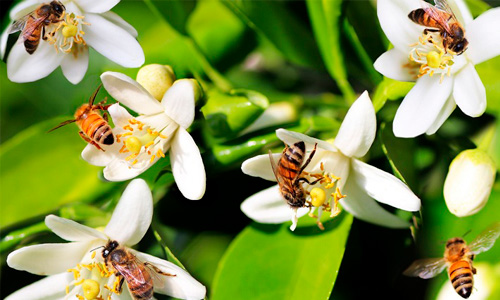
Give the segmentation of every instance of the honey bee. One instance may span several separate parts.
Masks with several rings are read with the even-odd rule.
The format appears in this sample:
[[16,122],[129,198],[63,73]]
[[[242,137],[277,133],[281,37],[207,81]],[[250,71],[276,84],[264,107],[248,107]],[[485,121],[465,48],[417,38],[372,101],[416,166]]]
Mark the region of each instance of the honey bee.
[[[147,300],[152,299],[154,291],[154,283],[153,278],[157,273],[162,275],[175,277],[176,275],[166,273],[149,263],[145,262],[141,262],[138,258],[125,248],[120,246],[118,242],[109,240],[102,252],[102,256],[107,267],[114,272],[117,277],[121,277],[118,289],[118,293],[121,293],[123,282],[126,281],[129,290],[134,299],[139,300]],[[161,282],[159,279],[157,283]]]
[[114,138],[111,127],[108,123],[108,118],[106,113],[103,118],[96,110],[107,110],[110,105],[104,105],[106,99],[98,104],[96,105],[93,104],[101,85],[100,85],[90,98],[88,104],[84,104],[79,108],[76,111],[74,115],[74,119],[65,121],[49,131],[50,132],[63,126],[75,122],[80,129],[79,134],[86,142],[92,144],[98,149],[104,151],[98,144],[111,145],[114,143]]
[[465,37],[465,30],[457,19],[446,0],[435,0],[436,6],[429,5],[426,7],[417,9],[410,12],[408,16],[413,22],[426,27],[431,27],[424,30],[424,34],[431,32],[438,32],[442,36],[444,52],[450,52],[453,54],[460,55],[467,49],[468,43],[467,39]]
[[301,184],[301,182],[305,182],[311,185],[317,182],[310,183],[307,178],[301,176],[303,171],[311,161],[316,151],[316,143],[306,162],[302,166],[305,156],[305,143],[301,141],[294,144],[290,147],[286,145],[277,165],[270,150],[269,153],[272,169],[278,183],[280,192],[290,207],[297,209],[305,206],[306,202],[306,193]]
[[418,277],[425,279],[431,278],[441,273],[448,265],[448,274],[453,287],[458,294],[464,298],[469,298],[472,292],[473,284],[473,274],[476,274],[476,270],[473,266],[472,262],[475,256],[480,253],[488,250],[494,245],[495,241],[500,235],[500,223],[496,223],[477,236],[475,240],[468,245],[462,238],[452,238],[447,241],[443,258],[433,258],[416,260],[402,273],[407,276]]
[[10,28],[9,33],[13,33],[22,30],[22,34],[21,35],[24,41],[24,45],[26,50],[30,55],[34,53],[38,46],[40,41],[40,36],[44,40],[46,40],[45,31],[45,26],[57,23],[61,21],[66,8],[61,2],[55,0],[49,3],[42,4],[35,10],[14,22]]

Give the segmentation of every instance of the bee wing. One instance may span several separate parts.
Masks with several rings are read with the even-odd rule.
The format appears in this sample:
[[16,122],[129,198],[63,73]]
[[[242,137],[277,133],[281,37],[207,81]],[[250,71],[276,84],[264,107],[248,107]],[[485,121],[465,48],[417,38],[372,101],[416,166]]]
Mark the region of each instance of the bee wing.
[[143,285],[147,283],[147,281],[143,273],[141,266],[143,263],[135,257],[134,259],[129,261],[126,265],[112,264],[118,273],[119,273],[124,277],[128,284],[134,286]]
[[435,7],[443,11],[448,13],[449,14],[456,20],[456,17],[453,11],[446,0],[435,0]]
[[270,149],[269,152],[268,152],[272,168],[274,174],[278,183],[280,183],[282,182],[282,178],[280,177],[278,173],[276,161],[274,159],[273,154]]
[[403,273],[405,276],[418,277],[425,279],[431,278],[437,275],[443,271],[446,266],[446,261],[442,258],[431,258],[429,259],[420,259],[413,262]]
[[478,235],[474,241],[469,244],[469,251],[474,254],[478,254],[486,251],[490,249],[494,244],[496,240],[500,235],[500,222],[494,224],[484,231]]
[[20,31],[24,29],[27,21],[31,15],[31,13],[30,13],[21,18],[16,20],[13,24],[11,24],[8,30],[9,34],[14,33]]
[[450,27],[448,23],[449,19],[454,17],[453,13],[450,13],[437,7],[430,5],[426,5],[424,9],[429,16],[431,18],[437,22],[447,33],[451,33],[451,31]]

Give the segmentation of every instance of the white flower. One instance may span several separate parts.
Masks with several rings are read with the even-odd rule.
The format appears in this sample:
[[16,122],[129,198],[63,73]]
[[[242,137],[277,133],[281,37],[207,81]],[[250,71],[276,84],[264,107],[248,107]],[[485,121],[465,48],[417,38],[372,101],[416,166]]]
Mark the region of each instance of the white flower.
[[465,29],[465,36],[469,43],[468,48],[460,55],[444,54],[439,33],[432,34],[433,43],[422,37],[425,27],[415,24],[408,18],[408,14],[415,9],[422,8],[424,4],[417,0],[378,0],[377,5],[378,17],[383,30],[394,47],[380,56],[374,64],[375,69],[387,77],[401,81],[416,81],[415,85],[406,96],[400,106],[394,119],[393,128],[394,134],[399,137],[414,137],[424,133],[429,134],[434,134],[451,114],[457,105],[467,116],[478,117],[484,113],[486,106],[486,90],[473,66],[490,59],[500,54],[500,8],[491,9],[474,20],[466,7],[465,3],[460,0],[452,0],[448,1],[456,16]]
[[[342,207],[359,219],[376,224],[393,228],[408,228],[410,224],[385,210],[373,200],[407,211],[418,211],[420,207],[420,201],[403,182],[390,174],[356,159],[365,155],[374,141],[376,129],[376,118],[374,108],[366,91],[358,99],[350,108],[344,120],[333,144],[298,133],[281,129],[277,129],[277,136],[289,146],[299,141],[304,141],[309,152],[317,142],[317,150],[311,162],[305,171],[311,174],[328,173],[340,178],[335,186],[318,183],[313,186],[304,183],[304,187],[308,192],[315,186],[324,189],[327,195],[335,194],[338,188],[346,197],[340,200]],[[297,218],[307,213],[308,208],[300,208],[296,211],[290,208],[280,193],[277,186],[273,186],[250,197],[242,203],[241,208],[244,213],[255,221],[263,223],[281,223],[289,220],[292,213],[292,231],[295,227]],[[247,160],[242,164],[242,171],[246,174],[272,181],[276,181],[270,162],[268,154],[257,156]],[[275,162],[280,158],[281,152],[274,155]]]
[[112,130],[116,137],[115,143],[109,147],[103,146],[104,152],[90,144],[82,151],[82,157],[89,163],[99,166],[104,166],[104,177],[111,181],[123,181],[136,177],[145,171],[161,158],[169,151],[171,168],[178,188],[185,197],[192,200],[200,199],[204,195],[206,184],[206,178],[204,166],[199,149],[191,136],[186,130],[194,120],[195,108],[195,102],[198,86],[190,79],[177,80],[165,93],[161,102],[155,99],[137,82],[124,74],[113,72],[106,72],[101,75],[101,79],[105,88],[112,97],[132,110],[139,113],[139,117],[134,117],[128,113],[126,109],[117,104],[110,106],[108,110],[115,126]]
[[452,161],[444,185],[444,196],[447,206],[451,213],[459,217],[469,216],[476,213],[482,209],[486,204],[490,195],[496,174],[496,166],[492,158],[484,151],[480,149],[470,149],[462,152]]
[[[60,0],[66,8],[63,21],[46,27],[47,40],[40,39],[38,47],[34,53],[30,55],[25,49],[22,35],[10,51],[7,60],[7,70],[8,78],[14,82],[30,82],[38,80],[47,76],[60,66],[64,75],[71,83],[76,84],[82,80],[88,68],[89,52],[89,46],[114,62],[125,67],[139,67],[143,64],[145,59],[143,51],[136,38],[137,34],[136,30],[116,14],[110,11],[120,0]],[[47,3],[47,0],[26,0],[13,7],[10,13],[11,20],[16,20],[35,10],[42,3]],[[9,27],[1,37],[1,56],[5,55],[5,49]]]
[[123,246],[141,261],[150,263],[163,272],[176,276],[169,276],[163,275],[153,276],[155,292],[183,299],[203,299],[207,289],[183,269],[170,262],[128,248],[138,243],[143,238],[151,223],[153,211],[153,202],[151,192],[145,181],[137,178],[128,185],[114,211],[110,221],[102,232],[67,219],[62,218],[52,215],[47,216],[45,220],[46,225],[58,236],[71,242],[67,243],[43,244],[24,247],[9,254],[7,258],[7,263],[10,267],[36,274],[49,276],[17,291],[7,297],[8,300],[64,299],[76,299],[77,295],[82,296],[90,286],[95,294],[93,298],[108,299],[128,299],[132,298],[125,283],[120,296],[105,287],[112,287],[117,279],[115,275],[105,272],[103,267],[102,248],[109,240],[116,241]]

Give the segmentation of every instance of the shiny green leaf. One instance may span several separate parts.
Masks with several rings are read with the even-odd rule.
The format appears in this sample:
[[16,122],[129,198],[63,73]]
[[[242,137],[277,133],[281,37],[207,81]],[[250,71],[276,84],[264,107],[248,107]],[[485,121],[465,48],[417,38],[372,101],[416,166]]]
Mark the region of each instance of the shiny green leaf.
[[[312,67],[321,68],[322,64],[319,56],[319,52],[309,30],[301,23],[299,19],[294,17],[293,13],[286,6],[287,2],[277,1],[257,1],[235,0],[228,0],[223,2],[226,5],[250,27],[267,38],[286,58],[295,64]],[[289,2],[289,5],[302,5],[302,2]]]
[[405,96],[411,89],[416,83],[410,82],[404,82],[398,81],[385,77],[384,77],[383,81],[378,85],[374,92],[372,99],[375,111],[379,111],[385,104],[387,100],[396,100]]
[[500,111],[500,86],[498,83],[498,79],[500,75],[500,56],[494,58],[475,66],[476,69],[486,90],[487,104],[487,111],[494,114]]
[[198,1],[196,8],[190,16],[187,25],[187,30],[189,34],[197,44],[209,61],[218,65],[222,65],[227,68],[231,65],[244,59],[244,58],[255,44],[255,39],[251,36],[247,26],[230,10],[219,1],[210,0]]
[[257,119],[269,105],[268,99],[263,95],[254,91],[240,89],[231,91],[227,94],[214,90],[208,91],[207,96],[207,101],[205,105],[201,110],[205,117],[207,128],[214,137],[223,137],[228,138],[236,136],[242,130],[247,127]]
[[340,30],[342,26],[341,13],[343,0],[330,0],[326,1],[308,0],[306,2],[314,33],[317,42],[325,65],[330,75],[336,82],[342,93],[351,104],[355,99],[355,93],[347,79],[347,73],[345,67],[343,54],[341,48]]
[[312,219],[306,216],[300,219],[299,225],[308,219],[312,221],[309,226],[300,226],[293,232],[288,229],[290,224],[272,225],[266,225],[253,223],[241,232],[232,243],[222,259],[213,284],[211,299],[216,300],[234,299],[237,294],[237,298],[258,300],[269,299],[328,299],[334,285],[342,260],[347,240],[353,219],[351,215],[343,213],[336,218],[324,223],[325,227],[324,231],[319,230]]
[[0,210],[3,214],[0,220],[0,227],[5,227],[35,217],[47,214],[65,204],[75,202],[88,202],[110,190],[115,185],[100,180],[98,175],[102,168],[90,165],[82,159],[80,154],[86,144],[79,135],[76,125],[70,124],[50,133],[46,132],[67,118],[56,118],[33,126],[21,132],[13,138],[3,144],[0,149],[0,183],[1,187],[0,195],[3,200],[0,204]]

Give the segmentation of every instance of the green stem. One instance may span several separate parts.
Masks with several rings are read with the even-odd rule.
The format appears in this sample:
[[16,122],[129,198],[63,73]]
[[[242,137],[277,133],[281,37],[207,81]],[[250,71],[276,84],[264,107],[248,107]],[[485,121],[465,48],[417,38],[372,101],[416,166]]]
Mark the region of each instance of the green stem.
[[381,74],[376,71],[373,66],[373,62],[366,51],[361,43],[357,34],[353,27],[346,18],[344,19],[343,28],[349,41],[354,48],[360,60],[368,74],[368,76],[375,85],[381,82],[383,78]]
[[492,144],[495,138],[497,126],[497,125],[496,121],[495,123],[489,125],[481,136],[479,141],[478,142],[478,146],[477,148],[482,150],[486,152],[486,153],[490,153],[491,152]]
[[186,269],[182,263],[177,258],[172,252],[166,244],[165,239],[162,234],[160,229],[157,224],[156,218],[154,218],[151,226],[153,230],[155,238],[156,238],[158,242],[162,247],[162,248],[165,252],[167,259],[185,270]]

